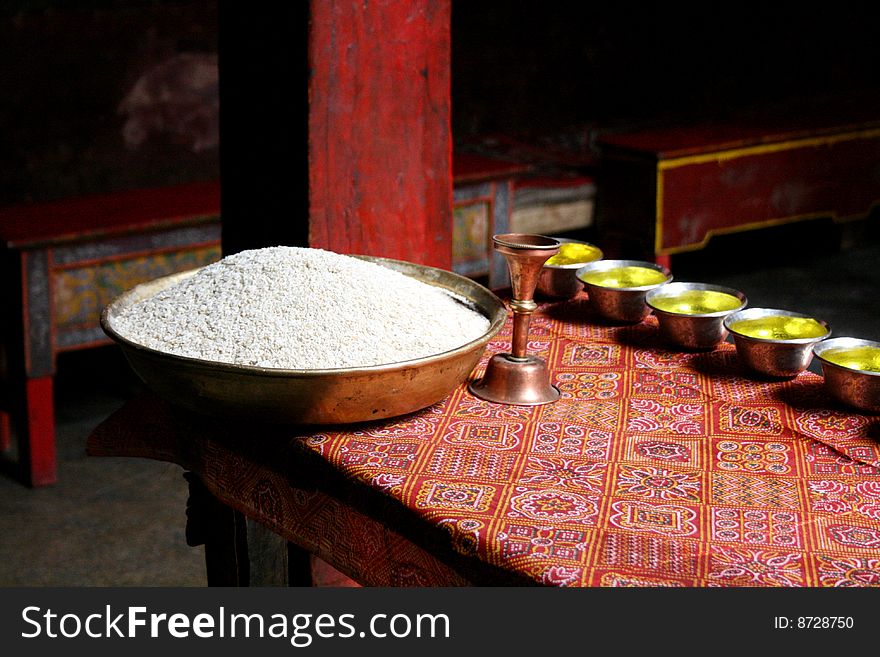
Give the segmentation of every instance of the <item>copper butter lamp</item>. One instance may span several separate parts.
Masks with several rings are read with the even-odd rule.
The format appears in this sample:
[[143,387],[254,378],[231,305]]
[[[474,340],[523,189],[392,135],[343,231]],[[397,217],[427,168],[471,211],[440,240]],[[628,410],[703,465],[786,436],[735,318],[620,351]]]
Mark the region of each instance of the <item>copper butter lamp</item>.
[[549,371],[545,360],[537,356],[527,354],[528,333],[532,315],[538,307],[533,297],[543,265],[551,257],[559,252],[560,242],[553,238],[530,234],[508,233],[493,236],[494,249],[505,257],[510,272],[512,295],[510,306],[513,313],[513,328],[510,353],[497,353],[489,361],[484,375],[480,380],[469,383],[468,389],[475,396],[486,401],[514,405],[540,405],[556,401],[560,395],[559,389],[550,384]]

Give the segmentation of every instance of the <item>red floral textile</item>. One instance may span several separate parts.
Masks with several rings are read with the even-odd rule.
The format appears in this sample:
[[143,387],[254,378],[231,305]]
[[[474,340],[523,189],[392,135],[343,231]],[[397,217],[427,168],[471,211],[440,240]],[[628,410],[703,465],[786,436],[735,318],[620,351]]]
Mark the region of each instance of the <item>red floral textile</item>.
[[[531,325],[529,351],[545,358],[562,397],[555,403],[534,407],[498,405],[474,398],[463,385],[438,404],[403,418],[302,435],[292,430],[281,440],[283,451],[230,437],[236,429],[180,419],[173,411],[153,415],[153,430],[130,429],[135,409],[107,421],[89,438],[90,453],[165,458],[197,471],[217,496],[308,548],[351,577],[366,584],[457,585],[467,583],[528,583],[564,586],[880,586],[880,418],[856,413],[833,402],[824,392],[822,378],[808,371],[789,381],[760,380],[743,371],[731,343],[708,352],[682,352],[665,344],[652,317],[635,326],[610,326],[595,318],[583,296],[570,301],[542,304]],[[491,353],[509,350],[510,322],[491,344],[472,377],[479,377]],[[339,481],[331,487],[322,477],[322,467]],[[176,426],[174,440],[158,440]]]

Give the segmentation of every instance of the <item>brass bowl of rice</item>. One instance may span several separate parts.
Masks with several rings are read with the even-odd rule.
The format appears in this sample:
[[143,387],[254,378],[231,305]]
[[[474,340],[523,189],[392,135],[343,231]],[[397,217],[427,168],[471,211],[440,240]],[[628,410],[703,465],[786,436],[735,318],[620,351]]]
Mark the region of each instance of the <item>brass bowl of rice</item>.
[[444,399],[458,386],[465,383],[491,340],[506,322],[507,310],[503,302],[485,287],[468,278],[449,271],[408,262],[368,256],[355,256],[392,269],[441,290],[485,317],[488,327],[481,335],[458,347],[428,356],[397,362],[359,367],[335,367],[327,369],[287,369],[228,363],[185,356],[145,346],[121,334],[114,322],[129,306],[150,298],[198,273],[198,269],[163,277],[137,286],[114,299],[102,312],[101,325],[105,333],[120,347],[133,370],[154,393],[169,402],[200,414],[277,424],[323,425],[352,423],[389,418],[420,410]]

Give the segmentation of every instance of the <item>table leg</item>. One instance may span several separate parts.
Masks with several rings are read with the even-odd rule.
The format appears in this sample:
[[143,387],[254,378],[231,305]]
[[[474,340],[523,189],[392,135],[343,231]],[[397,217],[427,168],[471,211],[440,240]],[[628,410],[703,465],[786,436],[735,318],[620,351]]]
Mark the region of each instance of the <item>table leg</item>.
[[189,498],[187,504],[187,544],[191,546],[204,545],[208,586],[312,586],[310,556],[308,552],[290,543],[264,526],[220,502],[205,487],[196,474],[188,472],[184,475],[189,484]]

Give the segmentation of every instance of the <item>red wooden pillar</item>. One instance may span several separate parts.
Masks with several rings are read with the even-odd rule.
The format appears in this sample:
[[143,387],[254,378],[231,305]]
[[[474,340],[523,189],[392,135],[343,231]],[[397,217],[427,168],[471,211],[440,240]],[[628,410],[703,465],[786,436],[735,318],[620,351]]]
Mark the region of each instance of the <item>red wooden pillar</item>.
[[452,195],[450,103],[450,38],[451,0],[311,0],[309,46],[309,245],[342,253],[389,257],[450,269],[452,265]]

